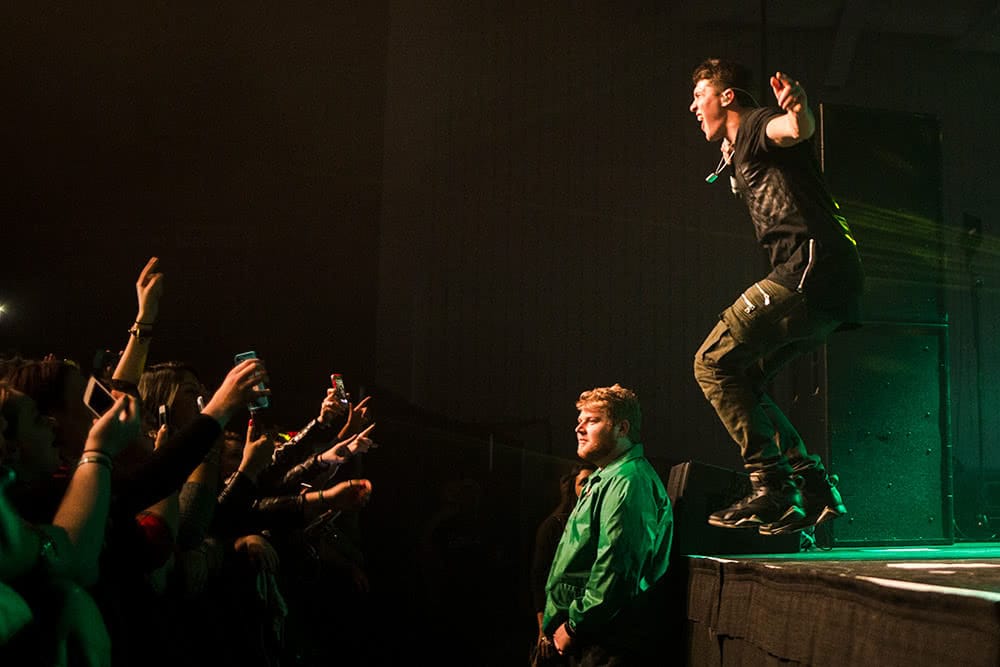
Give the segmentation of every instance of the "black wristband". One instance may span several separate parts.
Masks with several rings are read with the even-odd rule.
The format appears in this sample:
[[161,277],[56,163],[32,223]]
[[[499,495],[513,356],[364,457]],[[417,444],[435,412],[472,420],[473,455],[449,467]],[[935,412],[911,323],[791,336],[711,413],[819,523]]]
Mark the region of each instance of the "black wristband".
[[565,632],[571,639],[575,639],[577,635],[576,630],[568,619],[564,624]]
[[153,333],[153,326],[150,324],[140,324],[137,322],[128,329],[128,333],[139,341],[143,341],[152,337]]

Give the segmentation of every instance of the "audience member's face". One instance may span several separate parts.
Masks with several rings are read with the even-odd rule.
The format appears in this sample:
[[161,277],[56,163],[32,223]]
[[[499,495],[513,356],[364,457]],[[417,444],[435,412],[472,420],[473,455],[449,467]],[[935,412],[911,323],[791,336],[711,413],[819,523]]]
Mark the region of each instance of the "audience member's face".
[[68,371],[63,387],[63,407],[52,411],[50,416],[55,419],[56,441],[57,446],[67,459],[75,458],[81,454],[84,448],[90,429],[93,425],[94,417],[83,401],[86,382],[81,372],[75,368]]
[[581,469],[576,475],[574,487],[576,497],[579,498],[582,492],[583,486],[586,480],[590,475],[592,471],[588,469]]
[[600,407],[594,408],[584,407],[579,413],[576,431],[578,442],[577,454],[581,459],[602,467],[616,458],[618,451],[619,439],[621,435],[621,427],[612,423],[606,411]]
[[186,371],[182,374],[179,387],[170,409],[170,420],[173,428],[178,429],[185,427],[199,415],[197,403],[197,396],[206,394],[205,390],[194,374]]
[[14,468],[22,479],[33,480],[52,474],[58,467],[59,461],[58,451],[54,445],[55,438],[52,419],[40,413],[33,399],[18,392],[12,392],[10,411],[12,416],[6,443],[7,462]]

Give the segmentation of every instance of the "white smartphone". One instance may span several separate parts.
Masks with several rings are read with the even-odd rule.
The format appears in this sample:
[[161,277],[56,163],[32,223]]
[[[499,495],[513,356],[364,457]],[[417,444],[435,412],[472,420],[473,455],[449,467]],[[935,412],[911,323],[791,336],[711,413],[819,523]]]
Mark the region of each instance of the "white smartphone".
[[83,401],[95,416],[99,418],[113,406],[116,400],[109,389],[95,377],[91,376],[89,379],[84,392]]

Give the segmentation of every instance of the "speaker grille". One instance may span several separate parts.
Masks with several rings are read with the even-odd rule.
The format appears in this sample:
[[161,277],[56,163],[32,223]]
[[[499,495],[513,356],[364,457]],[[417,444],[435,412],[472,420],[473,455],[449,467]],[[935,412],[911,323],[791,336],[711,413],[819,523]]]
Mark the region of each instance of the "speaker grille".
[[953,542],[953,533],[947,366],[947,325],[880,324],[870,324],[857,331],[833,336],[827,344],[829,395],[828,403],[830,468],[841,476],[840,490],[850,515],[833,524],[835,545],[879,545]]

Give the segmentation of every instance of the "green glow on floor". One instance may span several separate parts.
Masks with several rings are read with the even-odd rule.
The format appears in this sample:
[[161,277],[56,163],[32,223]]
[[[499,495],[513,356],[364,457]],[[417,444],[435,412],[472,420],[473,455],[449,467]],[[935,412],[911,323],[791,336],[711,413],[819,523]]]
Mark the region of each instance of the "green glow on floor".
[[904,560],[937,560],[976,559],[1000,559],[1000,542],[985,542],[938,546],[925,546],[845,548],[836,548],[828,550],[817,549],[793,554],[761,554],[726,556],[724,558],[754,560],[815,561],[858,560],[891,561]]

